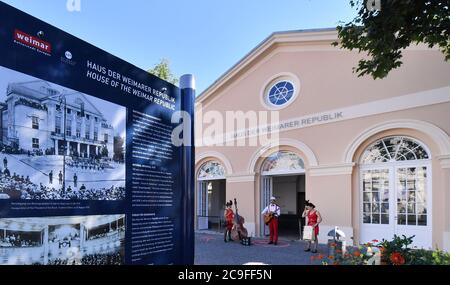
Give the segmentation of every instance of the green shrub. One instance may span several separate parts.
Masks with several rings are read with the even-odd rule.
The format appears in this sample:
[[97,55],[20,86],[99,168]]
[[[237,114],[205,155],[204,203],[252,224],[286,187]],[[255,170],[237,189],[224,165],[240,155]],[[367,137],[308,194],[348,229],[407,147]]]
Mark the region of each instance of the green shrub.
[[[441,250],[436,250],[414,249],[410,247],[412,244],[415,236],[409,237],[395,235],[392,241],[384,240],[375,246],[379,248],[381,253],[381,263],[387,265],[450,265],[450,253],[447,253]],[[319,255],[311,258],[311,261],[316,261],[324,265],[367,265],[373,261],[371,259],[374,246],[372,243],[367,244],[362,246],[350,248],[348,250],[344,255],[330,256]],[[372,250],[368,253],[368,249]]]
[[410,265],[450,265],[450,254],[445,252],[441,250],[430,251],[430,250],[419,249],[417,250],[411,250],[409,254],[407,264]]
[[436,251],[421,249],[412,249],[409,247],[413,242],[415,236],[407,237],[403,235],[402,237],[394,236],[394,240],[390,241],[383,240],[379,245],[381,247],[382,255],[382,262],[389,265],[450,265],[450,254],[445,252],[441,250],[434,250]]
[[407,263],[407,258],[411,249],[409,247],[413,242],[415,236],[407,237],[404,234],[402,237],[395,235],[392,241],[383,240],[379,245],[381,247],[382,257],[382,262],[389,265],[403,265]]

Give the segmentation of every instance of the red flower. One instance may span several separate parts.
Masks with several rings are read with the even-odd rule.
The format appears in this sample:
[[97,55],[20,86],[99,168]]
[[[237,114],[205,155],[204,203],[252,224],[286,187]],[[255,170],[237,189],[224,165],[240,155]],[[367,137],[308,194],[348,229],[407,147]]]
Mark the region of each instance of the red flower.
[[373,239],[375,240],[372,240],[373,243],[379,243],[379,240]]
[[330,246],[332,247],[336,247],[338,245],[335,243],[331,243]]
[[405,258],[402,256],[403,255],[397,252],[395,252],[391,255],[390,260],[393,265],[404,265],[405,263]]
[[353,251],[353,256],[356,257],[360,257],[361,253],[359,251],[355,251],[354,253]]
[[334,256],[329,256],[328,259],[333,260],[334,258]]

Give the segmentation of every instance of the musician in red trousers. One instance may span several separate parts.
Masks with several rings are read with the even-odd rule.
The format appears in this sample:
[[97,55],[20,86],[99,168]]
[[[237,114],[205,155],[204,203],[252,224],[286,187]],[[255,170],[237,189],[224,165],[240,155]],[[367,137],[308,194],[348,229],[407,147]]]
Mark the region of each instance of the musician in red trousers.
[[269,224],[268,223],[270,234],[270,240],[268,244],[272,244],[277,245],[278,241],[278,235],[279,217],[281,213],[281,209],[280,208],[276,203],[276,198],[271,196],[270,200],[270,204],[263,210],[262,215],[267,216],[271,216],[271,218]]
[[233,202],[231,201],[226,203],[226,208],[224,212],[224,217],[226,225],[224,236],[224,240],[225,242],[230,241],[232,241],[231,234],[232,229],[234,224],[234,219],[235,215],[232,209]]

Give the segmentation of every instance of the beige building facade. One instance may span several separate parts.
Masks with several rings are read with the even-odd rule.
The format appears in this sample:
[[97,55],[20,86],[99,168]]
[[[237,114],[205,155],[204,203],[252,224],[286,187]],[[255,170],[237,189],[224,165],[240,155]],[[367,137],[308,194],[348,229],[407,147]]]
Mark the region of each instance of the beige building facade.
[[[226,201],[237,199],[240,213],[245,219],[245,224],[251,236],[263,236],[268,233],[260,214],[272,195],[276,197],[281,208],[280,229],[281,236],[298,238],[304,221],[299,218],[306,200],[312,201],[323,216],[319,238],[321,242],[327,241],[327,232],[337,226],[345,232],[348,244],[359,244],[374,240],[390,239],[395,235],[415,236],[415,246],[450,250],[450,64],[439,51],[420,46],[414,46],[404,51],[403,66],[393,71],[384,80],[373,80],[370,76],[359,77],[352,71],[363,55],[334,47],[330,44],[338,39],[334,29],[274,33],[229,70],[196,99],[196,176],[196,226],[197,230],[220,229],[219,221]],[[257,126],[243,125],[230,132],[223,126],[223,136],[210,131],[213,125],[226,124],[213,119],[220,115],[226,118],[228,113],[238,111],[269,115],[280,120],[275,123],[258,121]],[[250,138],[263,135],[271,137],[254,144]],[[216,144],[204,139],[212,133],[216,138]]]

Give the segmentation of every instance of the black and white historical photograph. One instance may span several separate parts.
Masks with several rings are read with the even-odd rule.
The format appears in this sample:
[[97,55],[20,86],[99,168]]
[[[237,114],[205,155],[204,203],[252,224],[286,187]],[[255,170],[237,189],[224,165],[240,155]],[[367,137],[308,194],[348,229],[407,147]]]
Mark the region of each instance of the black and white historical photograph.
[[101,216],[82,216],[42,218],[22,218],[0,219],[0,265],[120,265],[124,263],[125,215],[103,215]]
[[0,199],[53,200],[121,200],[125,198],[126,108],[121,106],[26,75],[0,66]]

